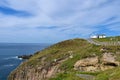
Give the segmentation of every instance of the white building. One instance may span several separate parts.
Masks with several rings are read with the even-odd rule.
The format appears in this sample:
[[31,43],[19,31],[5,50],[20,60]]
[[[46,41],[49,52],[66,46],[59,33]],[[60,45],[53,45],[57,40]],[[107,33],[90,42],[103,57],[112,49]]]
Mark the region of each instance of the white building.
[[101,35],[93,35],[89,37],[91,38],[105,38],[107,37],[103,34],[99,34]]
[[99,35],[98,38],[106,38],[106,36],[104,35]]

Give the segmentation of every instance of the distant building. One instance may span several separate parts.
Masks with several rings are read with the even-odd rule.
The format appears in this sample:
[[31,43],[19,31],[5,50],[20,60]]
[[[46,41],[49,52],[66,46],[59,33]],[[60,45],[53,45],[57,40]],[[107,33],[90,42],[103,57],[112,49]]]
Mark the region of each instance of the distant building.
[[102,34],[98,34],[100,35],[93,35],[89,37],[91,38],[106,38],[106,35]]
[[96,35],[92,35],[94,36],[90,36],[90,38],[98,38],[98,36]]

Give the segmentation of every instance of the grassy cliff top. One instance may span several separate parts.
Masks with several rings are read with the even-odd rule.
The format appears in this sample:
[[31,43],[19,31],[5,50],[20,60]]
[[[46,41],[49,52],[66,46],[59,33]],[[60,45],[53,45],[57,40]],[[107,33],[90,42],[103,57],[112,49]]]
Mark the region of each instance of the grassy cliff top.
[[[73,68],[74,65],[78,60],[83,59],[88,57],[99,56],[99,59],[103,53],[108,52],[113,53],[117,55],[117,60],[120,61],[120,54],[116,54],[119,52],[120,52],[120,46],[106,46],[108,47],[104,46],[96,45],[90,43],[86,40],[82,39],[80,39],[76,38],[78,39],[73,39],[60,42],[49,47],[41,51],[36,52],[30,59],[19,66],[16,71],[15,70],[12,74],[16,73],[18,71],[26,66],[32,66],[30,67],[35,68],[39,66],[39,65],[43,65],[43,66],[47,64],[47,66],[52,66],[48,64],[50,64],[55,61],[57,61],[67,58],[67,60],[66,60],[61,63],[60,64],[59,69],[64,72],[56,74],[55,78],[51,78],[50,80],[86,80],[79,77],[75,75],[79,73],[85,74],[95,75],[93,76],[95,76],[95,80],[116,80],[120,80],[120,67],[115,68],[115,69],[111,69],[106,71],[98,72],[97,73],[87,72],[83,73],[79,71],[75,71]],[[104,48],[108,50],[106,51],[102,51],[100,50]],[[72,58],[68,58],[71,56],[72,56]],[[107,40],[110,38],[105,39]],[[113,72],[115,73],[113,74],[112,74]],[[109,78],[110,76],[110,79]],[[115,72],[114,71],[115,70]]]
[[[39,52],[35,53],[35,54],[28,62],[28,64],[33,65],[40,64],[37,60],[44,56],[46,56],[46,60],[45,61],[47,62],[54,61],[52,60],[62,58],[69,55],[73,55],[74,57],[72,61],[73,61],[73,63],[77,60],[83,58],[95,55],[99,55],[101,54],[100,50],[101,46],[97,46],[89,43],[85,40],[83,39],[70,39],[72,40],[68,40],[60,42],[49,47]],[[71,60],[70,61],[71,63]]]

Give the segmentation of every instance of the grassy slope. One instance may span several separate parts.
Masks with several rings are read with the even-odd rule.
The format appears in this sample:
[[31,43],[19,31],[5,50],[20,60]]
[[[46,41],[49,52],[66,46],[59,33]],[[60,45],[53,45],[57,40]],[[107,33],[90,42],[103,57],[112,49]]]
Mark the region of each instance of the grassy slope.
[[97,75],[95,80],[120,80],[120,67],[115,68],[110,70],[107,70],[103,72],[101,72],[101,73]]
[[94,39],[101,42],[105,42],[116,41],[120,41],[120,36],[115,36],[117,37],[109,37],[97,39]]
[[[100,53],[99,48],[100,50],[100,46],[97,46],[90,44],[86,41],[82,39],[72,39],[74,40],[70,40],[64,41],[49,47],[50,48],[47,48],[42,51],[38,52],[38,55],[37,53],[26,63],[30,65],[36,65],[41,63],[37,61],[40,57],[45,56],[47,57],[46,62],[49,62],[54,60],[55,59],[61,58],[65,56],[70,54],[69,51],[70,51],[74,52],[72,53],[74,57],[72,61],[70,58],[71,63],[73,60],[73,63],[79,59],[82,58],[89,56],[92,56],[93,53],[97,55],[101,54]],[[67,63],[63,63],[63,67],[65,64]]]
[[[56,77],[54,78],[49,79],[52,80],[85,80],[75,75],[82,72],[76,71],[73,70],[73,66],[75,63],[77,61],[83,58],[89,57],[94,55],[98,55],[99,56],[103,54],[101,53],[104,53],[99,50],[104,46],[97,46],[89,43],[85,40],[81,39],[74,39],[70,40],[67,40],[54,45],[47,48],[39,52],[35,53],[35,55],[33,57],[23,64],[21,66],[19,69],[23,67],[25,66],[23,65],[28,65],[32,66],[36,67],[35,66],[43,64],[38,60],[42,57],[45,56],[46,56],[45,62],[48,63],[52,62],[55,59],[59,59],[65,56],[70,55],[71,50],[72,52],[73,58],[69,58],[68,60],[63,62],[60,67],[61,70],[64,71],[64,72],[56,74]],[[84,73],[86,74],[90,74],[96,76],[96,80],[108,80],[108,76],[109,78],[111,74],[112,76],[111,79],[109,80],[119,80],[115,78],[118,77],[119,79],[120,80],[119,76],[118,76],[120,73],[120,68],[116,68],[115,70],[116,70],[114,74],[112,75],[112,73],[114,72],[114,68],[113,70],[103,71],[105,72],[93,73]],[[110,52],[115,52],[119,50],[119,46],[115,47],[113,46],[108,47],[110,48]],[[119,60],[120,60],[119,56],[118,59]]]
[[39,64],[41,63],[37,61],[40,57],[45,56],[47,57],[46,62],[49,62],[55,60],[53,59],[58,59],[70,54],[69,51],[72,51],[72,55],[75,56],[71,59],[69,59],[62,64],[61,67],[63,69],[70,69],[76,61],[82,58],[89,57],[89,56],[93,56],[93,54],[99,55],[101,54],[100,49],[102,47],[90,44],[85,40],[81,39],[72,39],[74,40],[70,40],[64,41],[49,47],[50,48],[47,48],[44,50],[33,56],[28,62],[29,65],[34,65]]

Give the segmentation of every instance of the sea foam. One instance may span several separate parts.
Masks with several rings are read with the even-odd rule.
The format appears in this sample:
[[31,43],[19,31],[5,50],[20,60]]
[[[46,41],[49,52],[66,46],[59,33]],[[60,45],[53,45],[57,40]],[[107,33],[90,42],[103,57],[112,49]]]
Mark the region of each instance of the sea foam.
[[17,57],[19,56],[14,56],[10,57],[4,58],[4,60],[15,59],[23,60],[20,58]]

